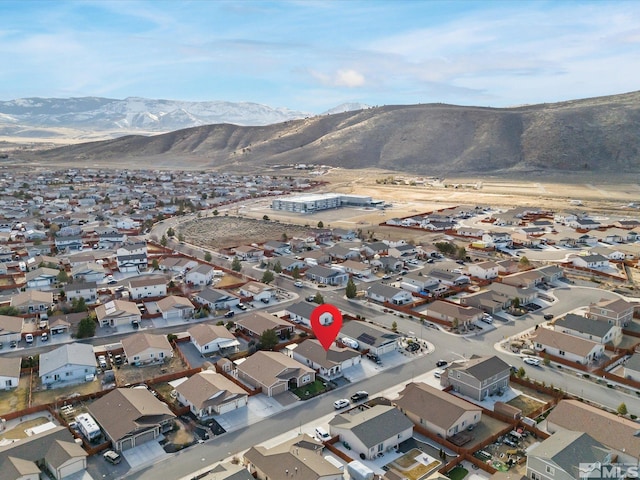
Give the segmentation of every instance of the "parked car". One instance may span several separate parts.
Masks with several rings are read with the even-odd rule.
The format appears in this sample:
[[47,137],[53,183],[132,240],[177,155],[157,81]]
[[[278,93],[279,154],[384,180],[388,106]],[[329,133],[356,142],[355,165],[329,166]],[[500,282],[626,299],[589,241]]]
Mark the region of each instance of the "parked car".
[[367,358],[380,365],[382,363],[381,360],[377,354],[373,353],[368,353],[367,356]]
[[315,295],[308,295],[305,300],[308,302],[314,302],[315,300]]
[[536,366],[540,366],[540,359],[535,357],[525,357],[523,361],[525,363],[529,365]]
[[229,318],[233,317],[235,313],[236,312],[229,310],[231,311],[226,312],[224,315],[224,317]]
[[489,314],[487,314],[485,313],[482,318],[481,320],[486,323],[490,324],[493,323],[493,317]]
[[350,397],[351,401],[355,403],[368,398],[369,394],[365,391],[358,391]]
[[107,364],[106,357],[103,355],[99,355],[98,358],[98,363],[101,369],[102,368],[107,368]]
[[17,342],[15,340],[11,340],[13,341],[10,341],[10,348],[16,348],[17,346]]
[[549,313],[547,314],[545,314],[543,318],[545,319],[543,320],[552,320],[554,317],[554,315]]
[[236,306],[241,310],[245,311],[247,310],[247,306],[245,304],[241,303],[240,303]]
[[405,347],[406,350],[410,352],[414,352],[420,349],[421,348],[419,344],[414,342],[410,343]]
[[29,344],[33,343],[34,338],[32,334],[30,333],[29,333],[25,335],[25,340],[27,344]]
[[41,341],[43,342],[47,342],[49,338],[49,337],[47,332],[43,332],[41,335]]
[[446,361],[441,359],[436,362],[436,366],[438,367],[442,367],[447,365],[449,363]]
[[317,438],[321,441],[326,441],[330,439],[331,438],[329,434],[326,430],[321,427],[316,427],[315,430],[315,434]]
[[349,406],[350,403],[348,399],[339,399],[334,402],[334,408],[337,409],[341,409],[346,407]]
[[295,283],[294,281],[294,286],[300,288],[302,288],[304,286],[302,282],[300,281],[296,281]]
[[438,379],[445,373],[445,370],[441,369],[436,369],[434,372],[434,377]]
[[391,279],[391,275],[387,274],[385,274],[382,278],[382,280],[387,280]]
[[119,464],[121,460],[121,456],[116,452],[112,450],[107,450],[103,455],[104,459],[113,464]]

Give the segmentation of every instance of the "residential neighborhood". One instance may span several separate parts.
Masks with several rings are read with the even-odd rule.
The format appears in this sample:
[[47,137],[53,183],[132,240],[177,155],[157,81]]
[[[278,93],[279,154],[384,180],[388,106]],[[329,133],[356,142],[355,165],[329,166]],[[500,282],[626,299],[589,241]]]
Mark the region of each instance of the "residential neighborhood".
[[[589,212],[557,212],[535,207],[501,210],[492,206],[461,205],[404,217],[384,218],[386,204],[363,197],[313,194],[313,210],[366,208],[380,213],[380,225],[394,229],[400,239],[367,237],[360,229],[304,224],[302,236],[253,241],[213,249],[187,236],[183,222],[216,221],[224,209],[240,218],[241,205],[276,196],[255,207],[255,221],[267,223],[269,214],[312,215],[305,192],[320,184],[282,177],[183,172],[66,169],[39,173],[34,178],[2,172],[3,197],[0,207],[0,405],[0,477],[12,478],[98,479],[102,477],[143,478],[148,468],[181,456],[199,455],[197,466],[173,461],[171,468],[184,468],[182,478],[433,479],[444,477],[479,480],[507,475],[534,480],[554,477],[581,478],[570,452],[580,450],[579,464],[638,462],[635,442],[640,390],[640,302],[634,292],[639,263],[640,225],[626,217],[590,219]],[[317,307],[328,302],[339,310],[342,323],[328,349],[323,347],[311,325]],[[405,232],[418,230],[434,238],[421,244],[401,238]],[[227,446],[230,432],[238,432],[243,441]],[[324,327],[337,320],[325,312],[319,320]],[[244,438],[246,427],[256,425],[255,435]]]

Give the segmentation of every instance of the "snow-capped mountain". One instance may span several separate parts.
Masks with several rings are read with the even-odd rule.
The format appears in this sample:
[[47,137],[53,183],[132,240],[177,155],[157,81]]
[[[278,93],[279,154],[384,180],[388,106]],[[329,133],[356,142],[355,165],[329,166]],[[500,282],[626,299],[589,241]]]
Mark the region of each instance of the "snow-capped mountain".
[[349,103],[344,103],[337,106],[324,112],[323,111],[323,115],[330,114],[335,114],[347,112],[351,111],[362,110],[367,109],[372,107],[366,104],[353,102],[347,102]]
[[132,97],[122,100],[96,97],[66,98],[26,98],[0,102],[0,130],[9,125],[19,125],[25,128],[66,128],[97,131],[115,131],[122,130],[123,134],[138,131],[145,132],[163,132],[206,124],[227,123],[245,126],[266,125],[311,116],[311,114],[283,108],[274,108],[264,105],[246,102],[238,103],[220,101],[196,102],[148,99]]

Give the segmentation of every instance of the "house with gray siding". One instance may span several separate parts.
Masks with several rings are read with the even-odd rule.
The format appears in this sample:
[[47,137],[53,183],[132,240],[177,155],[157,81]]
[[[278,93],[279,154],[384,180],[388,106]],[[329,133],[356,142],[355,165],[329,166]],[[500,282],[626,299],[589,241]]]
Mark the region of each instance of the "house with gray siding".
[[462,365],[454,365],[448,368],[442,378],[442,382],[453,387],[454,391],[475,400],[480,401],[484,400],[487,396],[498,394],[509,387],[510,366],[497,356],[473,358]]

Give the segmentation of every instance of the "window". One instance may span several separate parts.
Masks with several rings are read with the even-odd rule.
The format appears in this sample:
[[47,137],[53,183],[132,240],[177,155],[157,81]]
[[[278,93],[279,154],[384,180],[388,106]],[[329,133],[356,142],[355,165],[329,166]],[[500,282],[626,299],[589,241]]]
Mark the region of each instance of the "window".
[[546,473],[552,475],[552,477],[555,473],[555,469],[552,467],[548,465],[546,467]]
[[382,452],[384,449],[384,444],[382,443],[377,446],[377,450],[378,452]]
[[564,356],[565,354],[565,352],[561,350],[559,351],[559,355],[560,355]]

